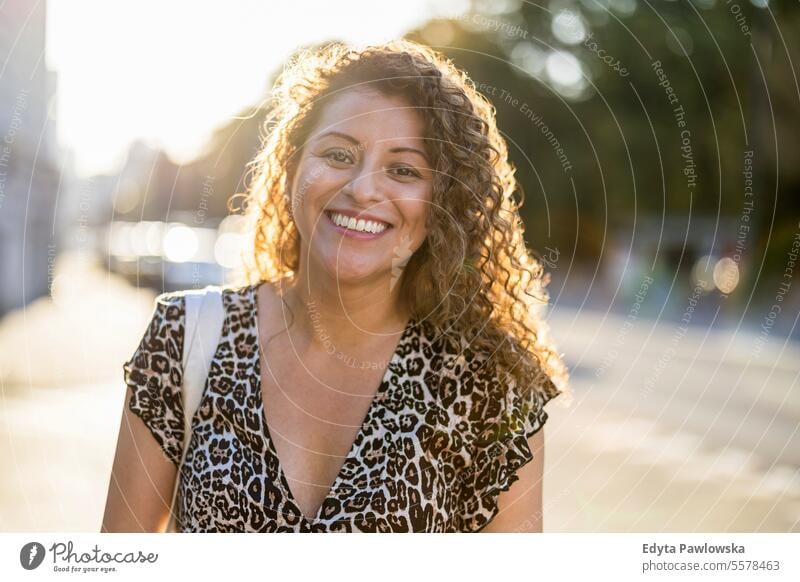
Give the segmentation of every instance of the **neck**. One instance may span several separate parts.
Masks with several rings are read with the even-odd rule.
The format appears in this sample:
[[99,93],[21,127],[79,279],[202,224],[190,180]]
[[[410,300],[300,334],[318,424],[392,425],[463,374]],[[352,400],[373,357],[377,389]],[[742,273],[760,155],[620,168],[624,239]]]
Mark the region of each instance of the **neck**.
[[301,267],[294,282],[284,294],[293,309],[298,330],[312,347],[326,349],[332,346],[342,350],[356,350],[367,343],[395,342],[398,335],[403,331],[410,316],[410,312],[401,300],[399,280],[391,286],[391,273],[374,279],[350,283],[342,282],[322,269],[310,269]]

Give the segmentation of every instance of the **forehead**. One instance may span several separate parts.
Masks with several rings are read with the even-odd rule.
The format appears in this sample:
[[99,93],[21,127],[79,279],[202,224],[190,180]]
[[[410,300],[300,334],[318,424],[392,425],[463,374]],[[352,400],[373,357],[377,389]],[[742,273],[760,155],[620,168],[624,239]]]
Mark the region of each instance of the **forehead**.
[[328,99],[312,132],[311,139],[329,131],[336,131],[349,134],[362,143],[376,143],[389,146],[401,140],[405,142],[415,142],[424,147],[425,126],[421,111],[412,106],[411,102],[401,96],[388,96],[371,89],[349,89]]

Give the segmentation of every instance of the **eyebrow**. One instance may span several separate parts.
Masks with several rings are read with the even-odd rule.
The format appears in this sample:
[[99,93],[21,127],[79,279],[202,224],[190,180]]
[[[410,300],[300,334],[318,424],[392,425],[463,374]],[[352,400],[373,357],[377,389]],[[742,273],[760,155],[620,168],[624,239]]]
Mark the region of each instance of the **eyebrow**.
[[328,131],[316,137],[316,139],[320,140],[324,138],[329,136],[340,137],[345,139],[357,145],[359,144],[358,140],[348,134],[336,131]]
[[[359,145],[359,141],[348,134],[337,131],[329,131],[317,136],[316,139],[320,140],[326,137],[340,137],[356,145]],[[408,147],[396,147],[389,150],[391,153],[406,152],[415,153],[423,157],[430,166],[430,159],[426,153],[416,148]]]
[[393,148],[388,151],[395,153],[396,152],[408,152],[415,153],[423,157],[430,166],[430,161],[428,157],[424,152],[420,150],[415,148],[405,147],[396,147],[398,148]]

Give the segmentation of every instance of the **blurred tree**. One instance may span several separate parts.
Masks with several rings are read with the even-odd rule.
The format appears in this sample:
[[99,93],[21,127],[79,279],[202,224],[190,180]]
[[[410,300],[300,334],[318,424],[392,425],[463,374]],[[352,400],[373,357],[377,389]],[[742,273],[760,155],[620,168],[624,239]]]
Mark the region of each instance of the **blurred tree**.
[[[734,241],[745,210],[744,151],[753,150],[755,204],[744,256],[759,261],[764,256],[767,233],[796,229],[800,208],[796,192],[800,178],[800,149],[794,137],[799,126],[798,85],[792,62],[799,60],[798,40],[786,31],[799,29],[800,10],[794,2],[769,2],[756,0],[655,2],[628,0],[557,0],[547,3],[475,0],[462,18],[432,21],[408,36],[432,45],[468,71],[478,88],[494,102],[501,131],[505,131],[526,199],[523,215],[532,248],[559,247],[561,257],[572,256],[595,266],[602,258],[611,232],[624,232],[629,240],[639,228],[652,229],[652,222],[639,220],[646,216],[684,216],[689,240],[714,242],[714,247],[699,251],[721,253]],[[569,165],[558,155],[558,146],[563,149]],[[750,265],[749,274],[755,276],[759,265]],[[684,232],[667,233],[683,239]]]

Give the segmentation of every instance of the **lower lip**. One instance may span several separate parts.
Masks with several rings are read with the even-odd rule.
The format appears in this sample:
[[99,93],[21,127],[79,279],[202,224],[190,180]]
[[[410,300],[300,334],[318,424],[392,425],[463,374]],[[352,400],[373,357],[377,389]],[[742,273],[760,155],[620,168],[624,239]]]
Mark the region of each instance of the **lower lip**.
[[326,211],[324,214],[327,218],[330,225],[337,231],[344,236],[360,240],[375,240],[385,235],[392,227],[389,226],[379,233],[362,232],[349,229],[336,225]]

